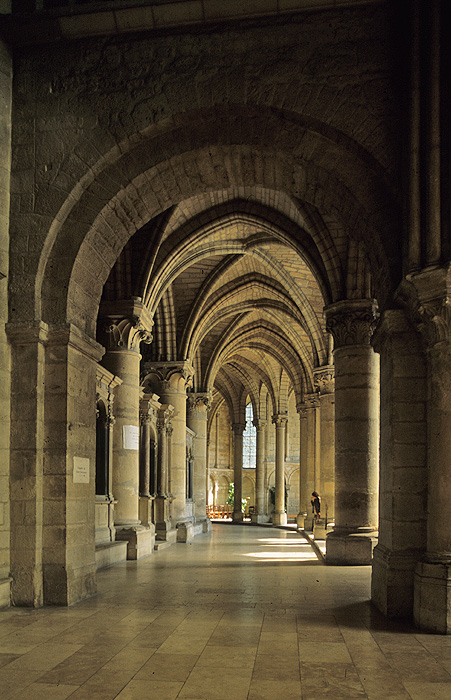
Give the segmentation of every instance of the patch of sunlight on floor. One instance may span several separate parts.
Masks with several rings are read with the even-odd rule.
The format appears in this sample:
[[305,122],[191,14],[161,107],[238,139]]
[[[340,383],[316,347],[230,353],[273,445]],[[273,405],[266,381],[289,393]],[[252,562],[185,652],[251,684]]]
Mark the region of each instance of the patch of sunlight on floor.
[[262,552],[250,552],[245,554],[244,556],[251,557],[267,562],[272,561],[279,561],[283,562],[292,561],[317,560],[316,554],[310,550],[311,551],[291,552],[270,552],[266,551]]

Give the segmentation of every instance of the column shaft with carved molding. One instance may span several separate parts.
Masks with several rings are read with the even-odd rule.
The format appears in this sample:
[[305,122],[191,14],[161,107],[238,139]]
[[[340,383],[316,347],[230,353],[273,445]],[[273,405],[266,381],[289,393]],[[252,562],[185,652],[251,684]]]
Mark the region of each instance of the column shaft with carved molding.
[[273,525],[285,525],[287,522],[287,516],[285,508],[285,462],[284,458],[285,440],[285,433],[288,419],[286,415],[275,415],[272,420],[275,426],[275,509],[273,521]]
[[234,498],[233,521],[236,522],[243,522],[242,503],[242,476],[243,454],[243,435],[245,428],[245,423],[234,423],[232,427],[234,435]]
[[151,343],[152,321],[140,299],[125,301],[103,303],[100,309],[99,336],[106,349],[103,364],[108,370],[122,379],[122,383],[115,391],[115,413],[116,423],[113,440],[113,490],[117,503],[115,509],[116,538],[128,541],[127,558],[136,559],[151,553],[150,539],[143,534],[138,535],[142,528],[139,516],[139,444],[140,424],[139,407],[141,394],[140,387],[140,364],[141,356],[139,352],[141,342]]
[[300,475],[299,478],[299,511],[297,517],[297,527],[304,530],[305,524],[305,519],[309,511],[310,497],[308,489],[307,453],[307,411],[305,403],[297,405],[297,411],[299,415],[300,427],[300,439],[299,462]]
[[174,414],[171,421],[172,428],[171,453],[169,461],[171,465],[170,482],[170,488],[173,500],[171,507],[172,516],[175,525],[187,521],[186,500],[186,418],[187,398],[186,389],[191,384],[194,373],[193,368],[189,362],[171,361],[169,362],[146,362],[144,368],[144,375],[143,385],[146,390],[151,390],[158,394],[162,403],[169,404],[174,407]]
[[451,264],[434,267],[410,276],[400,291],[400,298],[409,304],[408,309],[422,336],[426,354],[427,378],[427,463],[428,485],[427,550],[424,559],[416,567],[414,588],[414,619],[420,627],[431,631],[451,634],[451,465],[450,461],[451,447]]
[[321,447],[320,458],[319,492],[321,496],[321,515],[329,521],[334,521],[335,511],[335,389],[335,371],[333,366],[328,365],[314,370],[314,382],[319,394],[320,408],[320,443]]
[[211,392],[205,392],[201,393],[189,393],[187,399],[187,419],[188,427],[196,433],[193,445],[194,470],[193,483],[196,521],[204,521],[207,527],[210,523],[206,521],[206,485],[207,463],[207,422],[208,410],[211,404]]
[[257,419],[253,421],[256,429],[256,512],[252,517],[252,521],[257,523],[268,522],[269,518],[267,511],[265,492],[266,477],[265,468],[266,464],[265,459],[265,436],[267,424],[266,420]]
[[326,559],[330,564],[369,564],[372,559],[372,551],[376,542],[378,518],[379,409],[379,359],[369,343],[376,323],[376,304],[371,300],[354,300],[335,303],[326,309],[327,327],[334,337],[335,393],[335,530],[327,536]]
[[305,519],[305,529],[310,531],[313,530],[313,517],[311,505],[311,495],[314,490],[319,492],[320,488],[319,483],[321,450],[320,447],[320,403],[318,393],[311,393],[304,396],[306,416],[305,437],[304,448],[306,467],[305,479],[306,489],[306,506],[307,516]]

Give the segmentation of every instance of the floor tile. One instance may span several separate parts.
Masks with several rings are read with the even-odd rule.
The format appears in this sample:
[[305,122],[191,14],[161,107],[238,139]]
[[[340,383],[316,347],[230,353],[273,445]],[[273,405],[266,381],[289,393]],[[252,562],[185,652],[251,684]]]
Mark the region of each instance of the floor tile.
[[135,680],[146,680],[184,682],[188,677],[198,659],[198,655],[162,653],[156,652],[135,676]]
[[180,696],[178,694],[182,686],[182,683],[160,681],[140,680],[133,680],[116,696],[118,700],[174,700]]

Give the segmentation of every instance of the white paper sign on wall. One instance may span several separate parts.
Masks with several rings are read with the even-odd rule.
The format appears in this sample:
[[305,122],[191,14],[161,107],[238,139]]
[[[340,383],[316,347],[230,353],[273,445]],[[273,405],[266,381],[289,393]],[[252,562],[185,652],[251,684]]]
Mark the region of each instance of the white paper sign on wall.
[[129,450],[139,450],[139,427],[135,425],[123,425],[123,448]]
[[73,483],[89,483],[90,475],[90,462],[89,458],[83,458],[74,456],[73,461]]

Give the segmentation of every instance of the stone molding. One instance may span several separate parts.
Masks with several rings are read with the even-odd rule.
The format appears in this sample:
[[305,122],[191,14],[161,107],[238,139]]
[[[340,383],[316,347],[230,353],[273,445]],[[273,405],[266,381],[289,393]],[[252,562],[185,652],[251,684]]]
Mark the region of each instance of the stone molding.
[[300,419],[306,419],[307,415],[307,407],[305,403],[301,403],[296,405],[296,410],[299,415]]
[[331,305],[325,309],[326,319],[326,328],[333,336],[335,349],[345,347],[369,344],[377,322],[377,304],[375,300],[369,299],[351,300],[341,301]]
[[313,370],[314,376],[314,386],[318,391],[320,395],[332,394],[335,390],[335,369],[333,365],[326,365]]
[[37,342],[44,344],[48,341],[49,327],[46,323],[39,321],[34,321],[36,322],[25,323],[7,323],[5,329],[9,340],[11,344],[16,346],[34,344]]
[[99,315],[100,319],[101,336],[107,350],[111,351],[118,350],[128,350],[138,352],[140,343],[150,344],[153,338],[151,331],[154,322],[139,297],[130,300],[114,302],[103,302],[100,307]]
[[418,273],[408,275],[398,288],[396,295],[396,299],[407,312],[418,330],[422,336],[426,346],[430,348],[439,343],[451,341],[451,266],[434,268]]

